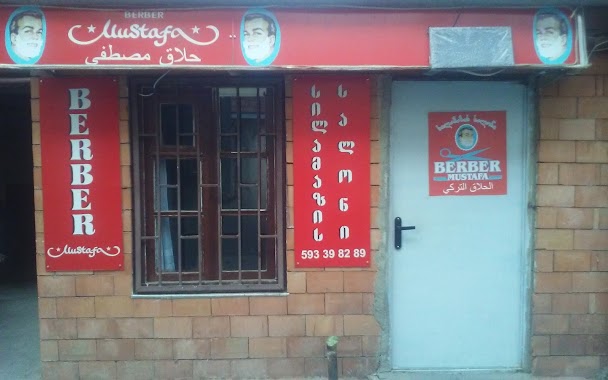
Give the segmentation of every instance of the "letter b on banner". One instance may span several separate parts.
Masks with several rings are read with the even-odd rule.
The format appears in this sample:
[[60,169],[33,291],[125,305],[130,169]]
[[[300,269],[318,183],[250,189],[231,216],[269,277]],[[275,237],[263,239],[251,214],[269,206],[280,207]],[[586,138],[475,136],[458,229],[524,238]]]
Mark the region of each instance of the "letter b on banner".
[[91,101],[87,98],[90,94],[90,90],[86,88],[78,88],[76,89],[69,89],[70,99],[70,103],[69,110],[83,110],[87,109],[91,107]]

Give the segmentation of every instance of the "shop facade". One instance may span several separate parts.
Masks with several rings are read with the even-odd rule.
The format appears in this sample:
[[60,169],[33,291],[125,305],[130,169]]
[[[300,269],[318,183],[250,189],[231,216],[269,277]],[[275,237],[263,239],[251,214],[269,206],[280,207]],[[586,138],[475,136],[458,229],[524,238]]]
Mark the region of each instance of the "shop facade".
[[43,378],[262,378],[327,376],[326,339],[337,335],[339,375],[358,377],[393,371],[497,371],[509,376],[520,371],[547,376],[594,376],[605,364],[607,261],[606,221],[608,158],[605,88],[608,62],[601,57],[588,63],[582,10],[569,7],[437,10],[242,8],[235,9],[103,10],[24,7],[1,8],[6,48],[0,56],[4,69],[29,70],[30,79],[37,271],[42,369]]

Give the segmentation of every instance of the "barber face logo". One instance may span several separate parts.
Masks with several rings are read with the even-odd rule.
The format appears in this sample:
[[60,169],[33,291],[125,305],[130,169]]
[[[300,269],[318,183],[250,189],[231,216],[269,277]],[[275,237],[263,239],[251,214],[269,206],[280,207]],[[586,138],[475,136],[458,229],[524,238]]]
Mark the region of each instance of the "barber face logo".
[[242,19],[241,28],[241,47],[244,58],[250,65],[257,66],[262,66],[271,64],[277,56],[280,49],[281,36],[280,29],[277,19],[271,12],[261,9],[255,9],[247,11]]
[[456,145],[462,150],[467,151],[473,149],[476,145],[478,141],[478,135],[476,129],[472,125],[468,124],[462,124],[457,130],[455,136]]
[[533,27],[534,44],[537,55],[541,62],[548,64],[559,64],[565,62],[572,50],[572,32],[569,19],[558,9],[550,8],[539,9],[535,16]]
[[46,23],[44,15],[38,7],[27,6],[19,8],[12,13],[7,23],[5,31],[5,46],[9,55],[14,62],[20,64],[34,64],[40,59],[45,45],[46,35]]

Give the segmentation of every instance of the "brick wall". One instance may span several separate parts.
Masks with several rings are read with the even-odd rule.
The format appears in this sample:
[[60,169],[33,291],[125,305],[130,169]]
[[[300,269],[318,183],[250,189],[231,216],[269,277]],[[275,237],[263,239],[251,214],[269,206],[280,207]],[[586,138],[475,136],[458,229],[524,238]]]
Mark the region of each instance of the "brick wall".
[[538,144],[538,171],[535,276],[535,288],[533,299],[532,353],[533,357],[533,373],[541,375],[568,375],[591,376],[608,364],[607,316],[608,312],[608,191],[608,57],[595,59],[591,69],[574,76],[568,76],[542,88],[540,99],[540,138]]
[[[120,128],[125,270],[118,272],[51,273],[46,271],[44,260],[42,185],[41,176],[38,79],[31,79],[32,104],[36,239],[42,369],[44,379],[84,379],[96,376],[124,379],[208,378],[213,377],[285,377],[326,376],[325,339],[332,334],[340,336],[338,353],[340,374],[346,376],[362,376],[373,372],[376,368],[379,327],[373,314],[375,267],[367,269],[295,269],[293,246],[293,202],[292,105],[290,79],[286,79],[288,209],[287,252],[287,276],[288,296],[169,299],[132,299],[132,194],[128,115],[128,89],[126,77],[120,80]],[[377,254],[381,234],[378,228],[378,211],[380,188],[378,97],[374,87],[372,107],[372,159],[371,168],[372,190],[372,254]]]
[[[325,376],[324,341],[328,335],[340,335],[339,368],[342,375],[359,376],[373,372],[377,365],[379,327],[374,316],[374,286],[376,263],[368,270],[352,269],[295,269],[293,246],[293,202],[292,105],[290,79],[286,79],[287,175],[287,276],[288,296],[181,299],[132,299],[132,220],[127,80],[121,77],[120,96],[120,128],[125,260],[125,271],[109,272],[48,273],[44,265],[38,79],[31,80],[37,263],[42,366],[44,378],[70,379],[102,374],[109,378],[234,377]],[[533,373],[540,375],[593,375],[599,368],[608,366],[608,141],[608,57],[595,60],[592,69],[575,76],[568,76],[542,88],[540,99],[540,136],[538,144],[538,160],[535,277],[532,324]],[[374,84],[372,115],[371,200],[373,256],[377,256],[381,238],[378,221],[381,188],[379,97]]]

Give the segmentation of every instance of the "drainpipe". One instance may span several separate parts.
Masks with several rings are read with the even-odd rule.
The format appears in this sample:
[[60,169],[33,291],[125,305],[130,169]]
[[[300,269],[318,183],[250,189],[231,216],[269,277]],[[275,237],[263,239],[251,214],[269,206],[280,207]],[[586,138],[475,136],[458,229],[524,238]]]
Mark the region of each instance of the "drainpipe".
[[330,336],[326,341],[326,356],[328,360],[328,380],[338,380],[337,355],[337,346],[340,339],[336,336]]

